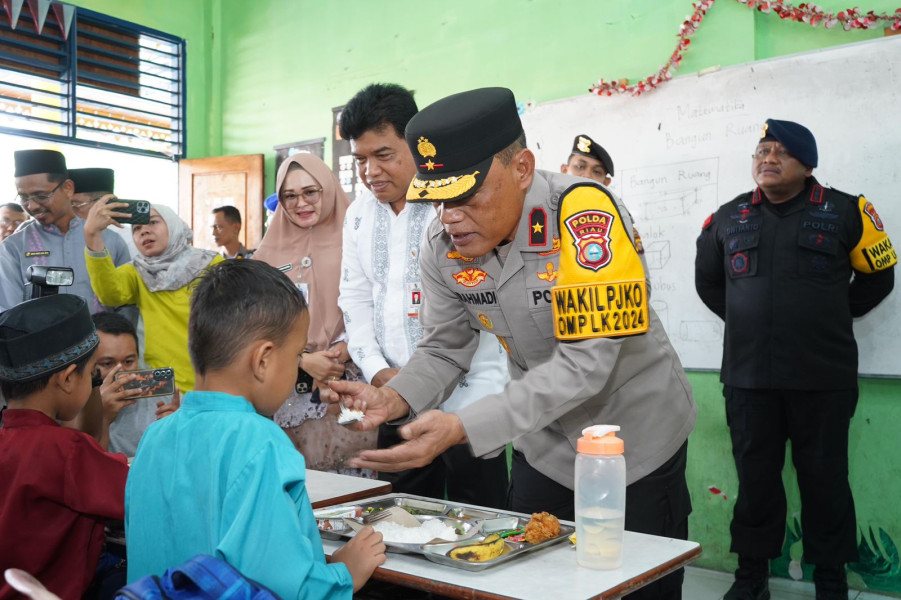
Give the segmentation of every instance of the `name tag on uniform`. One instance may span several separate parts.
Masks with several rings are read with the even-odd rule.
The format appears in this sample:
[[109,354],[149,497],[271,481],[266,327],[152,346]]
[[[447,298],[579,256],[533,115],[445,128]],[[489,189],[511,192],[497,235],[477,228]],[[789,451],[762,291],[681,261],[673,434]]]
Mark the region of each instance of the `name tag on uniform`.
[[27,258],[36,257],[41,257],[50,256],[50,251],[27,251],[24,256]]

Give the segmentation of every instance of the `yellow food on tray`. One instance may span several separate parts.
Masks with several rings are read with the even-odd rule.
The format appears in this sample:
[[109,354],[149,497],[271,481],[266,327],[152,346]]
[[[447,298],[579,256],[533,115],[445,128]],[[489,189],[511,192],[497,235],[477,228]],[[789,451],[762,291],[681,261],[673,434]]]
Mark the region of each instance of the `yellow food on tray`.
[[448,551],[447,555],[455,559],[470,562],[485,562],[498,557],[504,552],[506,545],[505,541],[496,534],[490,534],[480,542],[472,544],[456,547]]
[[559,521],[555,516],[545,512],[533,513],[531,519],[524,529],[524,538],[527,543],[537,544],[556,537],[560,534],[560,525]]

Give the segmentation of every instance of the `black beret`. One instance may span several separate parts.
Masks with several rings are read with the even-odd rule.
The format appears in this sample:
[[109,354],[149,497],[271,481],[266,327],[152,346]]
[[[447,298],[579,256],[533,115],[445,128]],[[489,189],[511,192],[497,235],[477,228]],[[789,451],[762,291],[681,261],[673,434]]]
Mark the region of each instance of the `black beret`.
[[763,128],[760,141],[779,141],[790,154],[807,167],[816,168],[818,161],[818,153],[815,138],[810,130],[796,122],[771,119],[767,119]]
[[407,201],[450,201],[463,199],[473,194],[485,179],[495,154],[505,149],[519,138],[523,130],[512,91],[505,88],[482,88],[452,95],[435,102],[418,113],[409,121],[404,135],[417,164],[417,174],[412,181],[407,193]]
[[87,304],[81,297],[70,294],[56,294],[23,302],[0,314],[0,379],[9,381],[26,382],[42,378],[63,369],[89,353],[98,345],[99,341]]
[[69,178],[74,182],[74,193],[82,193],[101,192],[114,193],[114,170],[106,168],[82,168],[80,169],[72,169],[68,171]]
[[36,174],[46,173],[67,174],[66,162],[63,154],[52,150],[36,149],[34,150],[22,150],[14,152],[15,169],[14,177],[21,177]]
[[593,139],[586,135],[577,135],[573,143],[572,154],[577,154],[595,158],[602,164],[607,174],[612,177],[614,174],[614,168],[612,159],[605,149],[601,145],[596,143]]

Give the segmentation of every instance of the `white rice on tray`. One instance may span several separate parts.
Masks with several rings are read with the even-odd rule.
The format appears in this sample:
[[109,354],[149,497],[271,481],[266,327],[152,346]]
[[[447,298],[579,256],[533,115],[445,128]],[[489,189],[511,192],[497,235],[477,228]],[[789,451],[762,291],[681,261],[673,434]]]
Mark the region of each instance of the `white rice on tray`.
[[420,527],[407,527],[391,522],[381,522],[373,524],[373,529],[383,534],[383,542],[392,543],[423,544],[437,538],[449,541],[455,541],[458,537],[454,530],[437,519],[428,519]]

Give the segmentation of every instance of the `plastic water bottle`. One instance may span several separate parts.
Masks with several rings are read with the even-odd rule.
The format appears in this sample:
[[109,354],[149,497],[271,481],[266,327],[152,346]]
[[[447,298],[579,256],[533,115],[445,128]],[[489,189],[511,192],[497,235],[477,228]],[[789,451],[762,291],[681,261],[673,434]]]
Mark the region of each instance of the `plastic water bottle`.
[[613,425],[594,425],[583,430],[577,445],[578,452],[575,463],[575,514],[577,561],[580,566],[595,569],[616,569],[622,565],[622,549],[625,515],[626,469],[623,455],[624,447],[623,440],[614,435],[621,427]]

